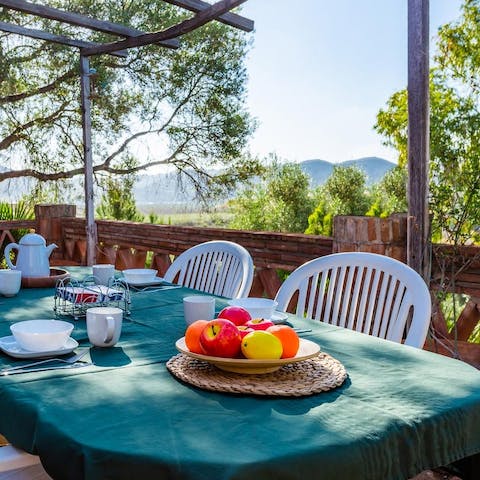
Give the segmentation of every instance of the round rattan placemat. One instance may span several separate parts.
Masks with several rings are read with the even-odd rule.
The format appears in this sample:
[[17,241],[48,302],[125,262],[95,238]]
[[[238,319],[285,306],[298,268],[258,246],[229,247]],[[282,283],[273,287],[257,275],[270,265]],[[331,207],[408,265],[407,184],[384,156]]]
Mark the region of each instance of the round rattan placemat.
[[321,352],[318,357],[299,362],[286,365],[271,373],[246,375],[224,371],[206,362],[192,358],[182,354],[172,357],[166,364],[167,368],[174,376],[187,383],[206,390],[242,394],[247,394],[271,396],[306,396],[336,388],[344,382],[347,376],[344,366],[336,359],[325,353]]

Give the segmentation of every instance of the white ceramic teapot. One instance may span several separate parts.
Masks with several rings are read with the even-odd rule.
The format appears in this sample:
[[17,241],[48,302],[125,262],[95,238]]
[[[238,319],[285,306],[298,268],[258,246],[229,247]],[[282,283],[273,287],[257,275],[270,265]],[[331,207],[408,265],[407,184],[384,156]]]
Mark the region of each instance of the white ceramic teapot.
[[[33,233],[29,233],[22,237],[19,243],[11,243],[6,246],[4,254],[7,265],[12,269],[22,271],[22,277],[48,277],[50,274],[49,257],[53,250],[58,245],[50,244],[47,248],[45,239],[40,235]],[[18,250],[16,265],[13,264],[10,259],[10,252],[14,249]]]

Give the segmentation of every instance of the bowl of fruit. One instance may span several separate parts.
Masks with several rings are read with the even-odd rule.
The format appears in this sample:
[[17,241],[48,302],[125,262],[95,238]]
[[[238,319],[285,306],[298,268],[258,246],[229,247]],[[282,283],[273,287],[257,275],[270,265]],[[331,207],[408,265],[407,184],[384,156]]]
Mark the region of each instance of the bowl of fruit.
[[242,311],[235,309],[222,313],[214,320],[198,320],[187,327],[184,337],[177,340],[176,345],[177,350],[186,355],[212,364],[222,370],[244,374],[261,374],[274,372],[287,364],[301,361],[318,356],[320,349],[319,345],[311,341],[299,338],[294,329],[287,325],[274,325],[271,321],[264,319],[252,319],[247,310]]

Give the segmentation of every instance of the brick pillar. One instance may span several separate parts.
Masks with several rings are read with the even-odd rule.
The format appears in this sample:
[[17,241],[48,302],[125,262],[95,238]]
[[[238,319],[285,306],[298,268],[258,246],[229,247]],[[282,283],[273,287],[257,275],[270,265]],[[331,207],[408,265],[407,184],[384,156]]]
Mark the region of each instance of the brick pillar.
[[338,216],[334,217],[333,233],[333,253],[351,251],[366,252],[382,254],[396,259],[406,263],[407,219],[407,214],[394,214],[387,218],[359,216]]
[[41,204],[35,206],[35,214],[37,225],[36,232],[44,237],[48,246],[49,244],[54,243],[59,247],[54,249],[50,257],[50,260],[59,260],[64,258],[65,248],[63,230],[63,222],[71,218],[76,216],[76,205],[54,204]]

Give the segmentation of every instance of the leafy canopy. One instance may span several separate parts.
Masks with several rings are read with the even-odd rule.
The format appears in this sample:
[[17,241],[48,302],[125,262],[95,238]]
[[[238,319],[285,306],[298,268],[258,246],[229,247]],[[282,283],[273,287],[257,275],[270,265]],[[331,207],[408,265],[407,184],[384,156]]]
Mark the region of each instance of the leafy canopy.
[[[174,51],[154,45],[129,50],[128,58],[123,59],[106,55],[91,58],[92,113],[94,170],[97,177],[136,172],[149,166],[168,165],[186,174],[198,189],[215,183],[215,174],[207,172],[221,171],[220,183],[227,188],[237,178],[257,171],[255,162],[243,162],[241,157],[254,125],[245,107],[246,72],[244,62],[248,45],[247,34],[215,21],[181,38],[181,49]],[[10,166],[11,170],[0,172],[0,180],[28,175],[42,181],[66,179],[82,174],[83,160],[79,84],[79,57],[77,49],[3,33],[0,38],[0,155],[3,165]],[[131,26],[147,32],[163,29],[189,16],[188,12],[163,2],[134,1],[51,0],[48,5]],[[0,20],[91,41],[113,41],[108,35],[3,9],[0,13]],[[63,185],[59,185],[57,194],[66,191]]]
[[329,236],[332,235],[333,219],[334,215],[365,215],[370,205],[370,195],[366,186],[366,175],[362,170],[354,166],[347,167],[339,166],[334,166],[332,173],[324,185],[319,188],[316,194],[317,201],[317,205],[314,211],[308,218],[308,227],[304,232],[308,234],[320,234]]
[[232,228],[251,230],[287,232],[303,232],[307,225],[307,219],[314,206],[314,201],[309,188],[309,178],[301,169],[299,165],[291,163],[282,164],[274,157],[262,176],[256,181],[251,183],[230,202],[230,207],[234,217],[231,224]]
[[[433,239],[459,244],[478,239],[477,229],[480,222],[480,50],[480,0],[464,0],[461,16],[458,20],[445,25],[439,29],[437,42],[438,50],[430,77],[430,208],[433,215],[432,226]],[[399,164],[405,167],[407,159],[407,91],[403,90],[393,94],[387,102],[387,106],[378,113],[376,130],[384,136],[386,144],[395,147],[399,153]]]
[[99,205],[96,210],[96,214],[100,218],[115,220],[124,220],[138,222],[144,221],[144,216],[137,210],[133,193],[134,178],[128,176],[120,181],[114,178],[108,178],[104,183],[105,192],[102,197]]

